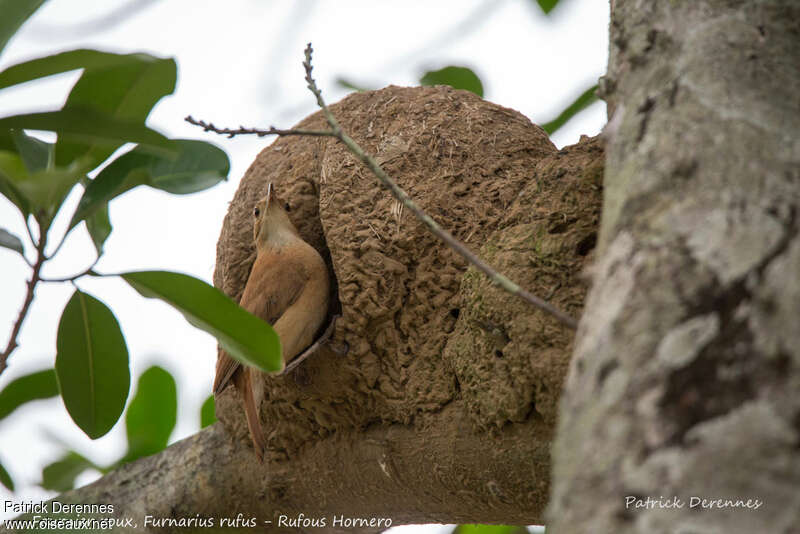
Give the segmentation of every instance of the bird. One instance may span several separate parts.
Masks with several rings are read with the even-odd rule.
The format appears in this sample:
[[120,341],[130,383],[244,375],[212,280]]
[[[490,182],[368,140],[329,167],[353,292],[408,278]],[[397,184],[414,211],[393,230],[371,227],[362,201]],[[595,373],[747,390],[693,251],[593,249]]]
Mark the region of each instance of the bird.
[[[289,205],[284,203],[275,192],[273,185],[269,182],[266,196],[257,202],[253,210],[254,224],[253,234],[256,250],[256,256],[239,303],[241,307],[271,324],[280,338],[282,350],[282,361],[284,366],[311,344],[327,315],[330,283],[326,264],[316,249],[303,240],[288,215]],[[220,349],[213,388],[214,396],[219,396],[231,382],[241,394],[248,427],[257,458],[262,463],[266,444],[260,417],[260,405],[263,398],[263,372],[251,367],[245,367]]]

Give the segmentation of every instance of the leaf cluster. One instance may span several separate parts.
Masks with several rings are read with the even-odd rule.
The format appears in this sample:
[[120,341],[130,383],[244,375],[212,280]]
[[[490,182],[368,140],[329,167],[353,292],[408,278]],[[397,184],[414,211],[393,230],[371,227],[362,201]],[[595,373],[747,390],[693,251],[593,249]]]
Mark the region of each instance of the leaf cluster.
[[[54,367],[15,379],[0,392],[0,420],[28,401],[59,395],[75,424],[93,440],[106,434],[123,415],[131,383],[129,355],[123,331],[112,310],[98,298],[81,290],[75,283],[85,276],[102,276],[94,270],[112,230],[108,207],[115,198],[140,185],[179,195],[203,191],[226,179],[230,166],[226,152],[211,143],[188,139],[171,139],[146,124],[150,112],[161,99],[174,91],[178,75],[175,60],[143,53],[123,54],[87,49],[76,49],[15,64],[0,72],[0,93],[6,88],[31,83],[53,75],[77,70],[81,73],[60,109],[0,117],[0,193],[16,206],[28,232],[22,237],[0,227],[0,247],[22,258],[32,268],[28,294],[5,351],[0,356],[0,374],[17,345],[16,339],[39,282],[70,282],[76,287],[59,320]],[[215,336],[232,357],[267,372],[281,369],[280,341],[271,326],[243,309],[217,289],[203,281],[184,274],[164,271],[141,271],[116,274],[145,297],[161,299],[180,311],[191,324]],[[175,422],[175,382],[164,369],[151,368],[140,377],[137,391],[126,414],[129,449],[120,464],[165,448]],[[89,269],[58,281],[42,278],[41,267],[58,253],[69,234],[82,223],[95,246],[96,258]],[[43,486],[57,491],[71,486],[76,476],[89,467],[107,471],[72,450],[43,471]],[[0,0],[0,53],[19,27],[45,2],[40,0]],[[65,198],[77,187],[83,192],[63,234],[55,237],[52,222],[63,211]],[[7,471],[0,464],[0,482],[11,490],[15,486]],[[213,421],[213,401],[203,408],[203,425]],[[39,130],[55,134],[53,142],[38,137]]]

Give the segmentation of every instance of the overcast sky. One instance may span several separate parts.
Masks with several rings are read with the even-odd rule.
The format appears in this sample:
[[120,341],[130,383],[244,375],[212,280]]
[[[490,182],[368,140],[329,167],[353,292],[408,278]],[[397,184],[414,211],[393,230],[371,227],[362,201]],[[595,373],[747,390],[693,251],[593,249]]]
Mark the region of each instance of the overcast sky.
[[[174,94],[159,101],[147,124],[171,137],[189,137],[211,141],[228,151],[232,166],[229,181],[208,191],[181,197],[139,187],[110,203],[113,230],[97,270],[106,273],[143,269],[163,269],[184,272],[211,282],[216,242],[227,206],[244,171],[270,139],[240,137],[230,140],[202,132],[182,122],[186,114],[230,126],[288,127],[315,110],[311,95],[306,90],[300,63],[305,42],[314,42],[316,80],[330,104],[347,94],[334,83],[340,75],[364,86],[415,85],[423,71],[453,64],[471,67],[483,80],[486,99],[520,111],[538,124],[550,120],[604,72],[607,60],[608,4],[597,0],[565,0],[546,18],[532,0],[470,0],[393,2],[313,0],[283,2],[264,0],[139,0],[140,9],[119,22],[111,15],[128,0],[50,0],[17,34],[0,59],[0,68],[31,58],[80,47],[127,53],[141,51],[178,60],[178,84]],[[110,306],[122,326],[130,352],[133,390],[137,375],[156,362],[170,371],[178,380],[179,418],[172,442],[198,431],[200,403],[210,394],[216,353],[214,339],[188,325],[180,314],[160,302],[144,299],[117,279],[79,280],[78,285]],[[106,436],[93,442],[75,427],[58,399],[31,403],[0,423],[0,459],[15,480],[18,490],[12,498],[0,485],[0,499],[37,500],[51,495],[36,486],[42,466],[57,459],[63,449],[52,436],[99,463],[115,461],[126,450],[123,420]],[[9,368],[0,378],[0,390],[14,377],[54,365],[56,324],[73,288],[67,284],[40,284]],[[77,77],[76,72],[0,92],[0,116],[59,108]],[[4,347],[24,296],[29,269],[14,253],[0,248],[0,345]],[[58,257],[46,266],[45,277],[72,275],[90,265],[95,252],[82,226],[73,232]],[[552,137],[558,147],[576,142],[581,134],[596,135],[605,122],[605,106],[598,102]],[[0,196],[0,227],[25,236],[23,221],[13,205]],[[80,195],[73,192],[55,229],[64,227]]]

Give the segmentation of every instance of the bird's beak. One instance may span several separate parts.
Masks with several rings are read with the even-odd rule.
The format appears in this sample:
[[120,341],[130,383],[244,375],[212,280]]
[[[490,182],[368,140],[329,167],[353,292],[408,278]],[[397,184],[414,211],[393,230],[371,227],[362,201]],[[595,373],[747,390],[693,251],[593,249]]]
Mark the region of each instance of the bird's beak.
[[273,187],[272,182],[269,182],[267,188],[266,200],[265,207],[264,211],[267,212],[269,208],[269,206],[273,191]]

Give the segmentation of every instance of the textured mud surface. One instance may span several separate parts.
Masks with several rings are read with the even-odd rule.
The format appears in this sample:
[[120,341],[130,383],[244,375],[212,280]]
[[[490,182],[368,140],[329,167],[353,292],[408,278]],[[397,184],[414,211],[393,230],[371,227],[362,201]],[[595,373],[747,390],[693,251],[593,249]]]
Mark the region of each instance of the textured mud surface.
[[[272,458],[286,457],[303,444],[345,428],[363,428],[376,423],[425,424],[426,415],[455,400],[463,400],[473,432],[531,419],[540,433],[552,433],[558,395],[568,363],[573,332],[494,287],[425,229],[411,214],[402,211],[373,175],[332,139],[280,138],[262,151],[245,175],[231,204],[218,245],[215,284],[237,300],[242,294],[253,258],[251,209],[271,181],[290,206],[290,215],[305,238],[321,252],[329,264],[334,281],[331,313],[342,313],[333,338],[349,343],[350,351],[343,356],[324,349],[287,376],[266,379],[267,400],[262,407]],[[594,246],[601,201],[603,151],[599,141],[587,139],[559,153],[543,131],[519,113],[484,101],[473,94],[448,88],[390,88],[352,95],[331,107],[343,127],[434,219],[521,285],[578,317],[586,290],[579,276]],[[245,439],[246,429],[237,396],[231,388],[218,400],[217,414],[235,436]],[[298,125],[305,128],[325,128],[322,117],[317,113]]]

